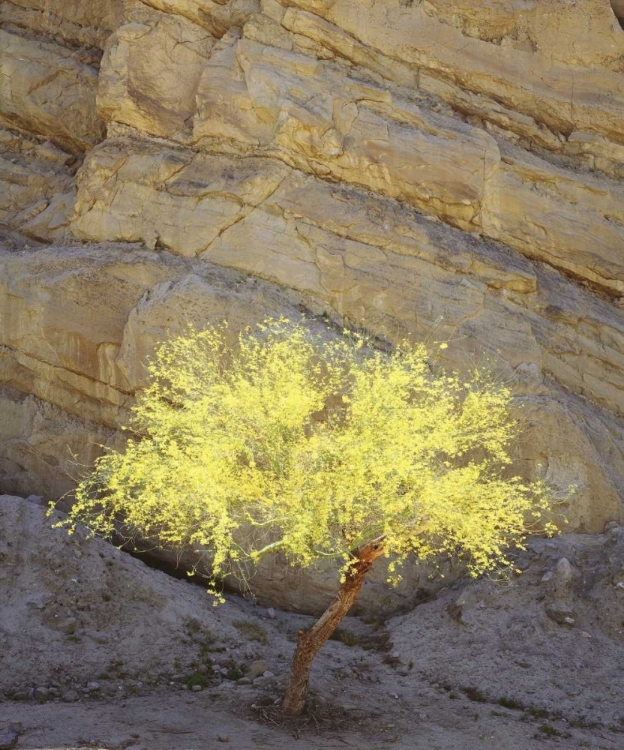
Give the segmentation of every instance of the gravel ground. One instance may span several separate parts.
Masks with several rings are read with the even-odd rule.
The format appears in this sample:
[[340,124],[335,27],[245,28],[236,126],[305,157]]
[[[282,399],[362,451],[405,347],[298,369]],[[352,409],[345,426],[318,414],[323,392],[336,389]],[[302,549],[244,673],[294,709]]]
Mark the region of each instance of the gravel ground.
[[596,536],[565,535],[555,540],[534,540],[517,561],[520,576],[456,583],[413,610],[380,623],[347,618],[337,637],[320,652],[313,669],[310,711],[301,719],[284,721],[275,703],[284,690],[297,630],[313,619],[266,609],[235,595],[216,608],[202,587],[170,577],[99,539],[52,529],[43,509],[20,498],[0,497],[0,745],[17,735],[18,748],[177,748],[338,748],[436,750],[484,748],[520,750],[549,747],[619,749],[624,745],[624,532],[618,527]]

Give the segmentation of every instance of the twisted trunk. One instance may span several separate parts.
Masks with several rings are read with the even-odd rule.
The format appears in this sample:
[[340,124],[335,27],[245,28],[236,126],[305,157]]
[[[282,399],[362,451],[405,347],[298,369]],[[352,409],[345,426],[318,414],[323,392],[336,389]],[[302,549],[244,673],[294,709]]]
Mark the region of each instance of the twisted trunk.
[[350,568],[336,597],[315,625],[308,631],[299,630],[297,646],[291,669],[291,679],[282,706],[282,713],[293,716],[301,714],[306,704],[310,670],[315,655],[332,634],[356,600],[366,576],[376,559],[383,554],[383,537],[363,546],[353,553],[355,562]]

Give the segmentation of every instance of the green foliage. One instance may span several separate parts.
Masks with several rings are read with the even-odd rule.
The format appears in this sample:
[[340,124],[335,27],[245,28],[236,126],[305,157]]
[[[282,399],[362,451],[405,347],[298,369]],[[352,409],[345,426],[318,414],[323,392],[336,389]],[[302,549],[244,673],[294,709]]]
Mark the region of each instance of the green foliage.
[[544,722],[537,730],[536,737],[538,737],[541,735],[548,737],[561,737],[565,736],[564,733],[559,730],[551,725]]
[[259,625],[251,621],[243,620],[238,620],[233,622],[234,627],[248,640],[253,641],[258,641],[264,645],[268,645],[268,638],[267,631]]
[[337,640],[349,647],[357,646],[359,642],[359,638],[357,634],[343,629],[338,629],[334,631],[331,637],[333,640]]
[[198,685],[204,688],[208,685],[212,677],[212,671],[210,667],[208,671],[198,671],[193,673],[184,679],[183,683],[190,688],[194,686]]
[[345,331],[343,337],[323,338],[285,320],[272,320],[242,333],[232,347],[226,325],[199,332],[191,329],[184,336],[163,344],[149,367],[151,383],[137,401],[125,452],[108,452],[97,461],[93,474],[79,484],[69,523],[84,522],[98,533],[110,535],[123,519],[126,529],[170,547],[189,546],[209,556],[216,577],[279,550],[293,566],[307,566],[321,558],[334,558],[343,574],[352,560],[351,552],[371,539],[383,538],[385,554],[392,557],[390,576],[398,579],[394,566],[413,554],[423,559],[437,553],[465,553],[473,575],[492,568],[502,560],[509,542],[517,542],[548,506],[546,487],[509,476],[510,444],[519,428],[510,415],[510,389],[479,370],[468,377],[433,370],[425,347],[402,345],[390,352],[375,351],[363,337]]
[[472,687],[463,688],[465,689],[463,691],[469,699],[474,702],[484,703],[488,703],[488,697],[482,692],[478,688],[470,686]]
[[515,710],[524,710],[524,705],[520,701],[512,697],[506,696],[501,696],[498,700],[498,704],[503,707],[508,709]]
[[244,677],[244,671],[239,667],[234,666],[229,668],[225,676],[228,680],[232,681],[236,681]]
[[563,717],[559,712],[552,712],[540,707],[534,706],[528,706],[525,710],[525,715],[533,719],[548,719],[557,720]]

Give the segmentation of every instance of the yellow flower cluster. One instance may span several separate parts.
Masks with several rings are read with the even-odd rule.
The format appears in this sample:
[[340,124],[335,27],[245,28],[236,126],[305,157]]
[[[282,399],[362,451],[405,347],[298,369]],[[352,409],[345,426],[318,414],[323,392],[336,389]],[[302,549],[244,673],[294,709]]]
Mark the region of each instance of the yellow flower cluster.
[[189,547],[207,554],[216,577],[280,550],[292,565],[307,566],[322,557],[335,558],[343,573],[355,548],[382,536],[385,554],[400,562],[412,555],[427,557],[440,552],[465,554],[472,573],[480,573],[503,561],[508,544],[520,541],[529,526],[549,505],[548,489],[541,483],[527,483],[509,473],[510,444],[519,429],[510,415],[510,390],[482,372],[473,372],[469,379],[432,369],[426,348],[402,345],[387,354],[373,349],[365,338],[349,333],[340,337],[312,335],[306,327],[280,318],[243,332],[232,346],[226,325],[189,333],[162,345],[150,367],[151,384],[138,399],[125,452],[108,452],[97,461],[94,472],[78,485],[69,523],[84,522],[96,532],[109,535],[121,528],[169,547]]

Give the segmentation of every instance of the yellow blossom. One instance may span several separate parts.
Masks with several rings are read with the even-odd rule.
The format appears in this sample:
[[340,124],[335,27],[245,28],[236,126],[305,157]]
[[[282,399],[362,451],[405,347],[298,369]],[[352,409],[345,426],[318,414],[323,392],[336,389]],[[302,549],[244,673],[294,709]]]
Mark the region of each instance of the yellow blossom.
[[[167,548],[190,547],[208,555],[216,577],[279,550],[292,566],[307,566],[322,557],[335,559],[343,577],[348,568],[352,551],[374,538],[383,537],[385,554],[400,562],[412,556],[426,558],[438,553],[462,553],[474,575],[503,561],[509,544],[518,540],[549,505],[549,490],[542,482],[528,482],[510,473],[512,441],[519,429],[510,415],[511,393],[507,387],[481,371],[464,377],[432,368],[426,347],[402,344],[390,352],[376,351],[364,337],[347,332],[341,337],[313,335],[303,325],[269,319],[255,329],[242,331],[234,348],[228,345],[231,336],[224,326],[194,331],[161,345],[149,366],[150,384],[137,400],[124,452],[107,451],[77,488],[69,524],[83,521],[99,533],[111,535],[122,522],[127,533],[153,539]],[[389,575],[399,579],[393,564]]]

